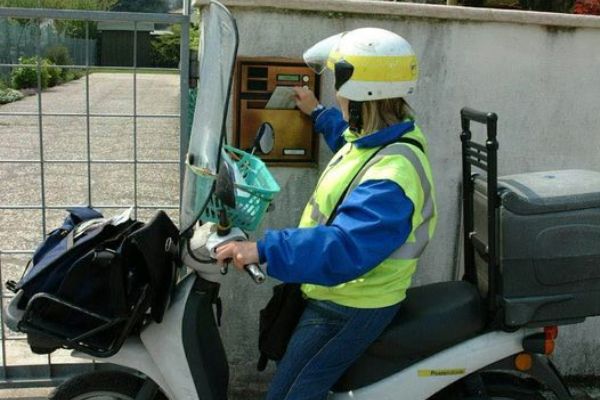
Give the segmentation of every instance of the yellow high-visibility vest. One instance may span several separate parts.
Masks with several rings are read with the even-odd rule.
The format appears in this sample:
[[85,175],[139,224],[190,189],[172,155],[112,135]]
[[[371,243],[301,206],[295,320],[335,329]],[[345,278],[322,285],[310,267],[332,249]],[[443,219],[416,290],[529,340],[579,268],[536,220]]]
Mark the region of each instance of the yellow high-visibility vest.
[[[309,299],[328,300],[342,305],[359,308],[376,308],[390,306],[403,300],[410,285],[418,260],[434,233],[437,221],[434,184],[430,165],[427,155],[427,140],[416,125],[413,131],[406,133],[403,137],[416,140],[422,144],[425,152],[413,145],[399,142],[390,144],[384,147],[360,148],[351,143],[359,137],[348,130],[344,134],[347,142],[334,156],[321,176],[316,188],[304,211],[298,227],[312,227],[326,223],[335,206],[347,187],[351,185],[348,194],[361,183],[370,180],[390,180],[398,184],[413,204],[412,229],[405,243],[396,249],[388,258],[365,274],[351,281],[330,287],[312,284],[302,284],[302,291]],[[359,171],[366,161],[379,149],[379,152]]]

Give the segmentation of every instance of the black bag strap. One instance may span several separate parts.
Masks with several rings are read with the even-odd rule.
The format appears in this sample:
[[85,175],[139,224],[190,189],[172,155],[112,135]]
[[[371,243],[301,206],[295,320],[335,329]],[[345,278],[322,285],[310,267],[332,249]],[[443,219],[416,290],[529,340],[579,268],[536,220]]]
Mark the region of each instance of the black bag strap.
[[418,148],[421,152],[425,153],[423,145],[418,141],[414,139],[410,138],[401,137],[393,142],[381,147],[368,157],[368,158],[358,170],[347,186],[342,194],[339,198],[330,215],[325,225],[330,225],[334,218],[336,214],[337,210],[341,203],[345,198],[354,181],[358,177],[365,167],[377,154],[388,146],[397,143],[406,143],[414,146]]
[[[274,287],[274,292],[272,297],[267,305],[261,312],[261,316],[259,334],[259,348],[260,354],[257,366],[257,371],[263,371],[266,367],[269,360],[280,360],[285,352],[287,344],[300,317],[304,308],[304,304],[292,303],[294,298],[302,299],[300,288],[300,284],[294,283],[285,283]],[[356,173],[338,200],[331,214],[326,223],[326,226],[330,224],[339,206],[347,194],[356,179],[373,158],[383,149],[392,144],[381,147],[371,154],[365,162]],[[392,143],[398,142],[410,144],[418,148],[424,153],[424,148],[418,141],[410,138],[400,138]],[[292,326],[290,323],[293,318],[297,322]],[[281,318],[282,314],[282,309],[285,309],[285,317]],[[293,315],[297,316],[292,318]]]

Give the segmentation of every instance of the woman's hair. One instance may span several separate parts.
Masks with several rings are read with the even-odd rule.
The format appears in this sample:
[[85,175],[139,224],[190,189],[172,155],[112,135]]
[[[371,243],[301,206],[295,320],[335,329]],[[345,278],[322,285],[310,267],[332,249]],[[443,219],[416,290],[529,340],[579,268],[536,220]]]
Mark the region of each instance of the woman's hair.
[[362,109],[363,132],[368,134],[400,122],[408,118],[413,120],[413,111],[406,101],[402,98],[389,98],[391,99],[386,99],[363,102]]

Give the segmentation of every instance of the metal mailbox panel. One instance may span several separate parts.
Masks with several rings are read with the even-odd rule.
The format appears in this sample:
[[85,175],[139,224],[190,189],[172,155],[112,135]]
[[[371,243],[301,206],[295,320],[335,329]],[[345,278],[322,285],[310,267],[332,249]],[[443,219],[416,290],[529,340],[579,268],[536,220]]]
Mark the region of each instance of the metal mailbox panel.
[[292,166],[310,166],[316,164],[318,157],[318,136],[314,133],[311,119],[296,108],[292,109],[266,109],[265,107],[276,87],[307,86],[318,96],[318,76],[300,60],[293,60],[278,58],[238,58],[236,67],[234,107],[233,142],[234,146],[245,150],[251,148],[253,143],[256,132],[262,122],[269,122],[275,130],[273,151],[267,155],[258,155],[271,165]]

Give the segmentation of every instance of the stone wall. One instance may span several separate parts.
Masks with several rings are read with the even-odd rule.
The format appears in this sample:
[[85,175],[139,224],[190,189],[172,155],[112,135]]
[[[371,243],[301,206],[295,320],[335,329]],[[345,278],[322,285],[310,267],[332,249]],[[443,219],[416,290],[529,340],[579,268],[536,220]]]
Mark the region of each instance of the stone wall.
[[[405,37],[417,52],[421,70],[417,92],[408,100],[416,111],[418,124],[429,138],[439,206],[439,223],[436,236],[423,257],[414,281],[416,285],[457,277],[456,267],[459,263],[459,187],[461,176],[459,110],[465,106],[498,113],[499,173],[503,175],[523,172],[575,168],[600,170],[600,114],[597,109],[600,90],[600,19],[594,17],[372,1],[308,0],[281,1],[269,0],[224,1],[234,13],[240,32],[239,56],[278,56],[300,58],[303,51],[319,40],[339,32],[367,26],[389,29]],[[236,384],[249,386],[269,378],[255,373],[257,326],[258,311],[270,295],[269,285],[257,287],[244,275],[231,275],[224,289],[225,316],[223,330]],[[282,188],[275,210],[265,219],[264,228],[294,227],[319,175],[319,168],[271,168]],[[556,359],[564,374],[600,374],[600,360],[592,351],[599,345],[600,319],[590,319],[587,323],[562,328]],[[327,105],[335,105],[331,77],[322,78],[322,102]],[[323,168],[332,155],[322,142],[319,167]]]

